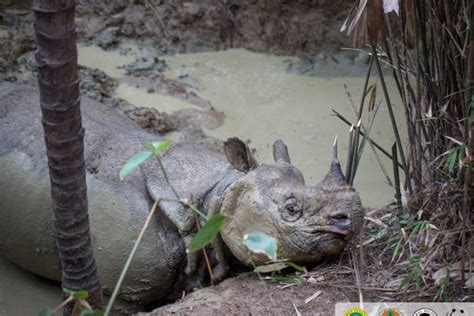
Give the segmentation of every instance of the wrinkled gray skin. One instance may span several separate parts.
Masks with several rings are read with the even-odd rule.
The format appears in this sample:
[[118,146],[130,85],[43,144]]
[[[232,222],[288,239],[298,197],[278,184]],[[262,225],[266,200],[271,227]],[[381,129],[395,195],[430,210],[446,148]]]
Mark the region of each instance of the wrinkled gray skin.
[[[225,247],[229,249],[233,256],[244,264],[265,262],[264,257],[249,254],[242,242],[244,235],[261,230],[279,240],[279,257],[297,261],[314,261],[326,256],[340,253],[349,239],[356,233],[361,225],[362,209],[358,194],[344,180],[338,163],[334,161],[328,174],[322,182],[315,187],[305,187],[302,174],[291,164],[286,147],[280,140],[274,144],[275,163],[270,165],[258,164],[244,143],[234,137],[223,144],[217,140],[175,144],[161,156],[172,183],[182,198],[190,198],[201,209],[210,214],[221,213],[231,217],[212,246],[213,268],[216,279],[224,277],[228,269]],[[118,172],[128,158],[144,148],[144,143],[157,138],[140,129],[117,111],[87,98],[82,98],[83,123],[86,130],[86,156],[90,222],[94,248],[100,275],[106,293],[111,291],[151,206],[153,199],[174,197],[155,161],[150,161],[123,182],[119,181]],[[27,270],[53,280],[60,280],[60,268],[53,236],[49,181],[37,91],[30,87],[4,84],[0,89],[0,252]],[[196,231],[196,215],[181,204],[171,201],[163,201],[154,220],[148,230],[128,273],[120,295],[122,300],[145,304],[172,297],[183,290],[190,290],[206,279],[205,265],[199,253],[187,253],[186,249]]]

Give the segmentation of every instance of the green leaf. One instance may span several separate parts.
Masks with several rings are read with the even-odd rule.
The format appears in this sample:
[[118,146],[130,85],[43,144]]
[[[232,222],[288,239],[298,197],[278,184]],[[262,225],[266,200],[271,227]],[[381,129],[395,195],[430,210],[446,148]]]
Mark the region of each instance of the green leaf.
[[400,253],[401,246],[402,240],[401,238],[400,238],[397,243],[394,250],[391,261],[392,262],[396,259],[397,259]]
[[305,273],[306,271],[305,267],[298,265],[292,262],[288,261],[287,263],[286,261],[287,266],[291,267],[295,270],[299,272]]
[[203,227],[199,230],[194,238],[191,243],[191,250],[195,251],[200,249],[204,247],[212,241],[216,236],[228,218],[224,215],[220,214],[216,214],[209,218]]
[[244,240],[243,241],[247,248],[254,253],[258,253],[263,254],[268,257],[272,261],[277,261],[277,254],[278,244],[276,239],[264,233],[260,232],[255,232],[257,233],[252,233],[244,236]]
[[46,308],[42,310],[41,310],[38,315],[39,316],[53,316],[53,314],[51,310],[47,308]]
[[447,160],[447,165],[449,172],[453,172],[455,164],[456,164],[457,156],[457,151],[456,149],[452,149],[450,154]]
[[254,272],[259,273],[268,273],[272,272],[279,271],[288,267],[287,263],[285,262],[275,262],[277,263],[273,263],[265,265],[257,266],[254,270]]
[[146,143],[146,147],[153,150],[153,155],[157,155],[160,152],[166,149],[172,145],[171,141],[167,140],[166,141],[148,142]]
[[149,151],[141,151],[132,156],[125,164],[120,171],[120,180],[124,180],[127,176],[135,170],[148,159],[152,157],[153,153]]
[[91,310],[87,309],[83,309],[80,314],[80,316],[102,316],[104,315],[104,311],[101,309]]
[[76,290],[71,290],[64,288],[63,291],[65,294],[76,299],[86,299],[90,296],[89,295],[88,291],[84,290],[74,291]]

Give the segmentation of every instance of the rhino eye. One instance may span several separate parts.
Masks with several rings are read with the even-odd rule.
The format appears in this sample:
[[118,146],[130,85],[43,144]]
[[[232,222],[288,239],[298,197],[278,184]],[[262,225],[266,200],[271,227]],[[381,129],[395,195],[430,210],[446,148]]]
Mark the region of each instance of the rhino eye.
[[302,209],[301,204],[300,206],[295,198],[291,198],[289,199],[283,203],[281,210],[281,215],[282,219],[289,222],[293,222],[297,220],[301,217],[302,213]]

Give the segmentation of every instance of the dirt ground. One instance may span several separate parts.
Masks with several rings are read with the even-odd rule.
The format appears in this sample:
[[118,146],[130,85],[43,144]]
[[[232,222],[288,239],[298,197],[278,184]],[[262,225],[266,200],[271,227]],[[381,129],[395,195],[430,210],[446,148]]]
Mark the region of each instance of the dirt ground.
[[78,22],[81,38],[96,43],[105,48],[116,45],[122,40],[137,39],[151,44],[163,53],[211,51],[234,47],[242,47],[254,51],[285,55],[309,56],[321,51],[334,51],[347,42],[347,38],[338,31],[352,2],[347,0],[300,0],[296,1],[284,0],[221,0],[191,1],[182,0],[108,1],[97,2],[81,0],[78,9]]
[[157,309],[150,313],[143,313],[138,315],[145,315],[154,316],[175,314],[218,315],[288,315],[300,313],[304,315],[333,315],[335,302],[346,302],[350,300],[346,294],[337,289],[326,287],[322,288],[316,284],[308,283],[302,285],[288,286],[263,283],[256,275],[247,273],[224,281],[216,286],[202,289],[186,296],[176,304],[167,305]]

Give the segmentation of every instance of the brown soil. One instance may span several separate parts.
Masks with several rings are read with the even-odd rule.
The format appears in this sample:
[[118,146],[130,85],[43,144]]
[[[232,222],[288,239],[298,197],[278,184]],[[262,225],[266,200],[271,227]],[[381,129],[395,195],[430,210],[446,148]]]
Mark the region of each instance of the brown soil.
[[[255,274],[242,274],[236,277],[226,280],[214,287],[205,288],[187,295],[177,303],[161,307],[150,313],[138,314],[153,316],[174,314],[183,315],[187,314],[200,315],[296,315],[298,310],[302,315],[316,315],[325,316],[334,314],[334,307],[336,302],[349,302],[348,296],[337,288],[322,287],[311,283],[295,286],[285,286],[267,282],[263,283]],[[313,295],[317,297],[310,300]]]
[[132,38],[151,43],[164,53],[209,51],[235,47],[243,47],[251,50],[276,54],[301,56],[314,55],[321,51],[334,51],[348,43],[348,38],[338,31],[353,2],[348,0],[225,0],[188,1],[184,0],[110,1],[89,1],[81,0],[78,8],[79,16],[78,24],[81,31],[81,38],[94,42],[105,48],[118,44],[120,41]]
[[[352,3],[348,0],[299,0],[295,1],[283,0],[207,0],[203,1],[167,0],[148,0],[96,1],[78,0],[76,24],[79,32],[79,41],[93,43],[105,48],[115,47],[120,43],[132,40],[157,49],[161,54],[208,51],[212,51],[235,47],[242,47],[255,51],[284,55],[309,56],[317,55],[320,51],[333,52],[344,46],[349,45],[349,38],[340,32],[339,29]],[[28,0],[11,1],[11,0],[0,1],[0,38],[3,44],[0,50],[0,66],[7,67],[5,60],[15,67],[19,56],[34,49],[33,16],[30,9]]]

